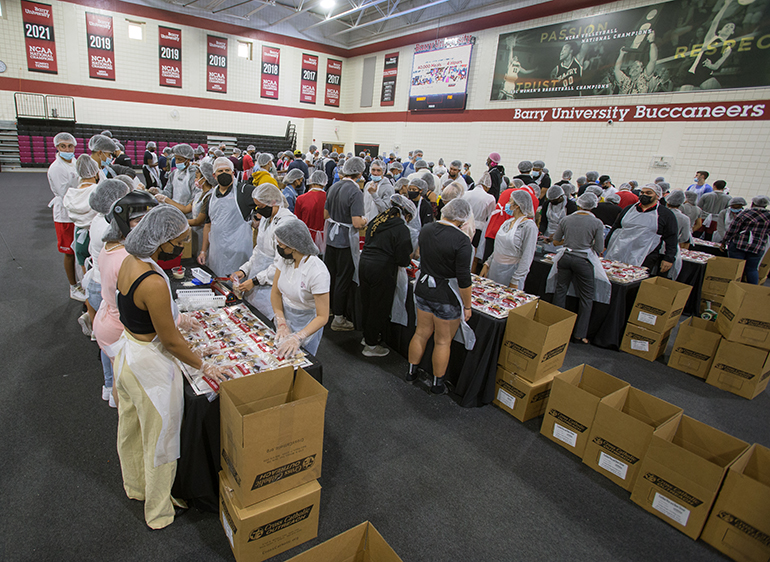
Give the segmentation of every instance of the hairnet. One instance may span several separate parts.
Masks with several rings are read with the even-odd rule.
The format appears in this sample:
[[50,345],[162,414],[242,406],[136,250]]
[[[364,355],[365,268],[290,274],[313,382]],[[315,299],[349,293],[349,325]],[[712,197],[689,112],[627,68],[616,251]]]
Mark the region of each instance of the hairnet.
[[365,163],[363,159],[359,157],[349,157],[345,162],[342,168],[342,174],[346,176],[353,176],[358,175],[363,173],[366,167]]
[[678,207],[682,205],[685,201],[685,196],[683,190],[673,190],[669,195],[666,201],[669,206]]
[[501,156],[498,152],[493,152],[488,155],[488,159],[494,163],[499,164],[501,160]]
[[685,197],[686,201],[692,204],[696,204],[697,200],[697,192],[693,191],[685,191]]
[[335,151],[334,151],[330,153],[330,158],[334,159],[338,159],[339,158],[339,154]]
[[564,170],[562,174],[562,179],[564,179],[568,180],[572,178],[573,173],[572,171],[567,169],[568,170]]
[[112,135],[111,131],[107,130],[105,130],[101,132],[101,135],[106,136],[110,138],[112,138],[113,135]]
[[574,194],[575,190],[575,186],[570,183],[566,183],[561,185],[562,188],[565,194],[565,196],[569,197]]
[[426,170],[421,173],[420,177],[425,183],[428,191],[435,191],[436,187],[435,183],[435,179],[433,175],[430,171],[426,169]]
[[583,185],[587,182],[587,178],[585,176],[581,176],[577,178],[576,183],[578,186],[582,186]]
[[385,163],[381,160],[378,158],[379,159],[375,159],[371,162],[370,166],[378,166],[384,170],[386,169]]
[[618,187],[618,191],[630,191],[631,189],[631,185],[628,183],[623,183]]
[[257,158],[257,164],[260,168],[267,166],[272,162],[273,158],[271,154],[267,153],[260,153]]
[[213,172],[215,173],[223,169],[226,169],[232,171],[233,169],[233,165],[231,161],[227,158],[223,156],[220,156],[214,161],[213,166]]
[[320,170],[316,170],[311,174],[309,179],[306,183],[309,185],[321,185],[325,186],[328,182],[328,177],[326,173]]
[[732,197],[729,202],[729,206],[730,206],[738,204],[745,206],[747,204],[746,200],[742,197]]
[[117,145],[117,149],[123,152],[125,151],[125,147],[120,143],[118,141]]
[[214,151],[214,155],[217,159],[218,158],[224,157],[224,152],[218,149]]
[[531,196],[526,190],[520,189],[522,190],[514,190],[511,194],[510,198],[521,210],[524,215],[531,218],[534,217],[533,205]]
[[537,160],[532,162],[533,168],[543,169],[545,166],[545,165],[544,161],[540,160]]
[[290,248],[304,255],[319,255],[319,250],[314,243],[308,228],[301,220],[294,218],[289,218],[280,222],[274,231],[276,239]]
[[122,174],[117,176],[114,178],[121,181],[128,186],[129,190],[129,191],[133,191],[135,186],[134,185],[133,178],[130,176],[126,174]]
[[240,156],[242,152],[239,148],[235,147],[233,149],[233,155],[238,156]]
[[168,146],[167,146],[163,149],[162,153],[165,155],[171,154],[172,152],[172,148]]
[[312,143],[309,147],[309,152],[315,152],[317,150],[317,146],[313,144]]
[[603,190],[597,185],[591,185],[586,188],[586,189],[584,193],[592,193],[598,197],[602,197],[603,195]]
[[414,166],[415,171],[428,168],[428,164],[424,159],[419,159],[415,161]]
[[146,143],[146,149],[148,150],[151,148],[157,148],[157,146],[155,142],[154,141],[150,141]]
[[465,191],[464,187],[457,181],[453,181],[442,190],[441,198],[443,202],[448,202],[462,196]]
[[662,193],[664,193],[664,194],[669,191],[670,191],[670,184],[667,182],[659,182],[658,184],[661,188]]
[[410,183],[408,179],[406,178],[401,178],[396,181],[394,188],[394,189],[397,193],[403,187],[407,187]]
[[256,151],[256,149],[255,145],[248,145],[247,150],[248,151]]
[[403,166],[400,162],[396,161],[393,161],[388,164],[388,170],[392,170],[395,169],[400,173],[404,170]]
[[[514,178],[512,181],[512,187],[515,188],[521,188],[525,186],[524,181],[518,178]],[[489,185],[484,184],[488,187],[491,185]]]
[[457,199],[454,199],[442,208],[442,219],[453,221],[466,222],[472,215],[470,204],[465,200],[461,198]]
[[99,165],[89,154],[82,154],[77,158],[76,165],[76,171],[81,178],[91,178],[97,176],[99,173]]
[[752,198],[752,205],[757,207],[766,208],[770,202],[770,198],[764,195],[758,195]]
[[621,199],[620,197],[617,193],[614,193],[607,195],[604,197],[605,201],[616,204],[619,204]]
[[202,145],[198,145],[195,149],[195,151],[194,151],[196,155],[204,154],[205,152],[205,151]]
[[448,174],[446,174],[439,178],[442,186],[442,188],[456,181],[456,180],[452,179]]
[[55,146],[63,142],[72,143],[77,146],[77,141],[72,134],[65,132],[59,132],[54,138],[53,144]]
[[400,194],[396,193],[390,197],[390,202],[391,206],[395,206],[399,208],[402,212],[402,216],[408,214],[413,218],[416,216],[417,212],[416,206],[406,197]]
[[89,140],[88,147],[90,151],[114,152],[116,148],[116,143],[110,138],[106,136],[102,135],[95,135]]
[[414,156],[415,155],[422,155],[424,154],[423,150],[417,149],[413,151]]
[[89,197],[89,205],[95,211],[104,215],[108,213],[115,202],[125,196],[131,190],[123,181],[116,179],[108,179],[98,183],[96,187],[91,193]]
[[270,183],[264,183],[253,189],[252,198],[257,202],[271,207],[276,206],[283,206],[283,197],[281,191],[274,185]]
[[323,157],[328,157],[329,153],[330,154],[329,150],[324,148],[321,153]]
[[150,210],[142,219],[137,226],[133,228],[126,238],[124,246],[128,253],[137,257],[144,258],[149,257],[156,252],[159,246],[178,237],[190,228],[184,214],[178,209],[171,205],[161,205]]
[[586,192],[577,199],[577,205],[582,209],[586,210],[590,210],[596,208],[598,204],[598,197],[593,193]]
[[550,186],[546,192],[546,196],[548,200],[552,201],[564,196],[564,191],[561,186],[555,185]]
[[423,179],[415,178],[408,181],[408,186],[414,186],[419,188],[420,192],[423,196],[427,193],[428,189],[427,183]]
[[284,176],[283,180],[284,184],[291,184],[296,181],[304,178],[304,174],[302,170],[298,168],[293,168]]
[[659,198],[661,198],[663,193],[662,194],[662,189],[660,185],[655,183],[651,183],[653,184],[647,184],[643,186],[642,185],[642,189],[649,189],[654,191],[658,197]]
[[455,167],[459,169],[463,168],[462,167],[462,162],[459,160],[454,160],[450,162],[450,167]]
[[183,144],[178,144],[172,147],[172,151],[174,155],[191,160],[194,156],[194,151],[189,144],[181,143]]
[[523,161],[519,162],[518,167],[519,171],[522,173],[527,173],[531,171],[533,167],[533,166],[532,162],[524,160],[526,161]]
[[654,181],[654,183],[658,183],[666,180],[665,179],[665,178],[661,176],[662,177],[656,177]]
[[210,186],[215,187],[217,184],[214,174],[213,168],[213,164],[209,161],[204,161],[200,164],[199,169],[201,174],[205,180]]
[[593,182],[597,181],[599,177],[599,173],[596,171],[590,171],[586,173],[586,181],[589,182]]

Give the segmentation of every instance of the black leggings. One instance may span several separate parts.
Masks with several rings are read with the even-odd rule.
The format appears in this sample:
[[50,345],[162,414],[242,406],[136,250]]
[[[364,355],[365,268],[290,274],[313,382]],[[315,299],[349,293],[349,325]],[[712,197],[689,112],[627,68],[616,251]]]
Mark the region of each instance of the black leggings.
[[334,316],[344,316],[347,310],[348,298],[351,289],[353,285],[353,278],[355,271],[350,248],[336,248],[327,245],[324,256],[324,261],[330,274],[331,288],[331,305]]
[[363,333],[367,345],[374,346],[381,341],[389,321],[396,284],[397,267],[391,262],[361,259],[359,266],[359,274],[363,319]]

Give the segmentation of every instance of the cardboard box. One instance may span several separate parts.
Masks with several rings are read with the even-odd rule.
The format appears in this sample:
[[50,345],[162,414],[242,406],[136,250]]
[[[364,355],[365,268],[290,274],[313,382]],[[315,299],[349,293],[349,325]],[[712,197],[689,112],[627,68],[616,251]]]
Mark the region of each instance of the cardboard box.
[[542,300],[537,300],[534,306],[522,310],[514,309],[517,313],[509,315],[498,363],[505,369],[531,382],[535,382],[558,369],[562,366],[577,315]]
[[706,381],[708,384],[748,399],[752,399],[765,390],[770,379],[770,353],[764,350],[722,339]]
[[722,334],[728,340],[770,350],[770,287],[735,282],[730,284],[728,291],[724,298],[720,312],[717,318],[717,323]]
[[402,562],[402,560],[395,552],[371,523],[367,521],[324,542],[292,558],[288,562],[353,562],[357,561],[378,562]]
[[497,368],[495,396],[493,403],[519,420],[523,422],[543,414],[548,401],[554,376],[560,373],[556,371],[533,383],[526,380],[499,367]]
[[642,281],[632,310],[628,322],[659,333],[666,333],[676,326],[692,289],[691,286],[661,277],[652,277]]
[[767,562],[770,558],[770,449],[755,444],[730,466],[723,485],[702,534],[701,539],[737,562]]
[[301,368],[295,372],[291,366],[225,382],[220,386],[221,443],[221,466],[227,474],[241,505],[248,506],[320,477],[322,461],[325,407],[328,391]]
[[236,560],[240,562],[260,562],[317,537],[321,488],[317,481],[311,481],[262,502],[246,507],[239,503],[229,480],[224,472],[220,472],[220,520]]
[[[702,318],[709,320],[716,320],[724,299],[724,295],[710,294],[711,293],[702,292],[699,312]],[[713,316],[709,313],[708,317],[704,316],[707,310],[713,311]]]
[[703,379],[707,377],[722,337],[715,323],[700,318],[692,317],[680,325],[674,347],[668,362],[668,366]]
[[702,290],[707,293],[725,295],[727,291],[729,284],[734,281],[741,281],[745,265],[745,260],[741,260],[730,258],[717,256],[708,260],[702,286]]
[[647,329],[629,322],[626,326],[623,338],[621,343],[620,350],[650,361],[654,361],[664,353],[667,347],[671,332],[671,330],[661,333]]
[[687,416],[682,416],[676,424],[667,424],[654,434],[640,468],[641,477],[637,479],[631,495],[631,500],[695,540],[700,536],[728,469],[749,447],[747,443]]
[[682,415],[683,409],[633,387],[629,387],[614,394],[599,404],[583,457],[583,462],[587,465],[625,489],[631,491],[640,472],[641,461],[644,457],[654,433],[664,428],[666,424],[676,424]]
[[554,376],[541,430],[541,434],[582,458],[598,406],[601,402],[629,387],[628,383],[587,365],[582,365]]
[[763,285],[767,279],[770,272],[770,251],[766,251],[766,252],[760,264],[758,269],[759,281],[759,285]]

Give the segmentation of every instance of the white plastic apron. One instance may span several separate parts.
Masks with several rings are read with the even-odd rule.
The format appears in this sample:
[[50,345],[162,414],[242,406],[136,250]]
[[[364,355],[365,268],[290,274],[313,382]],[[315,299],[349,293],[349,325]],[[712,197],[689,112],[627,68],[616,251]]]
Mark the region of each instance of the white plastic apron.
[[616,230],[610,242],[609,247],[604,258],[630,265],[641,266],[649,253],[657,247],[661,238],[657,233],[658,227],[658,212],[657,207],[652,211],[640,213],[635,206],[626,213],[621,222],[622,228]]
[[359,280],[358,273],[360,257],[360,240],[359,231],[351,224],[341,223],[329,218],[325,224],[325,237],[327,241],[334,237],[338,234],[340,228],[347,228],[349,233],[349,242],[354,269],[354,274],[353,279],[354,283],[359,284]]
[[[593,249],[583,251],[575,252],[574,255],[585,256],[594,268],[594,301],[606,304],[610,303],[611,293],[611,283],[601,262],[598,256]],[[555,293],[558,269],[558,264],[563,255],[570,250],[562,246],[558,251],[553,260],[553,264],[548,276],[546,286],[546,293]],[[570,285],[568,292],[568,296],[577,296],[575,289],[574,280]]]
[[[272,284],[262,285],[255,284],[254,288],[245,297],[247,301],[255,307],[270,320],[274,319],[274,314],[271,302]],[[250,273],[251,278],[254,278],[258,272],[263,271],[272,265],[274,261],[274,257],[269,256],[260,250]],[[261,231],[258,236],[262,235]]]
[[[191,191],[189,179],[189,166],[182,170],[176,169],[171,180],[172,186],[171,185],[172,198],[174,201],[182,205],[186,205],[193,200],[193,195]],[[188,213],[187,218],[194,218],[195,215]]]
[[[297,309],[288,306],[284,299],[283,304],[284,314],[287,322],[292,332],[298,332],[305,328],[317,315],[315,308],[305,310]],[[303,342],[302,347],[312,355],[316,355],[323,333],[323,327]]]
[[[155,181],[157,187],[161,188],[160,171],[158,166],[151,166],[144,164],[142,168],[148,170],[149,174]],[[158,164],[158,158],[157,154],[153,152],[152,155],[153,160],[152,163],[154,164]],[[151,186],[147,186],[148,188]]]
[[252,233],[250,223],[244,221],[236,200],[235,187],[225,197],[216,197],[216,193],[212,195],[209,204],[209,216],[211,220],[211,228],[209,238],[209,251],[207,264],[218,277],[226,277],[236,270],[250,258],[252,250]]
[[[547,238],[553,236],[557,229],[561,220],[566,216],[566,201],[558,205],[550,204],[549,205],[546,213],[548,221],[548,225],[544,234]],[[546,252],[552,252],[559,251],[557,247],[551,243],[547,243],[542,246]]]
[[[475,345],[476,339],[475,333],[465,320],[463,309],[460,318],[461,322],[459,328],[455,334],[453,339],[464,345],[465,349],[469,351],[473,349]],[[456,278],[447,279],[447,280],[452,291],[458,301],[460,308],[465,308],[459,290],[459,284]],[[434,288],[437,286],[435,278],[431,275],[418,272],[419,283],[427,283],[429,287]]]
[[[364,206],[365,216],[367,223],[374,219],[379,213],[379,211],[376,206],[373,195],[369,191],[370,181],[365,187],[363,192]],[[376,185],[379,187],[379,184]]]
[[500,227],[495,240],[495,250],[492,256],[488,273],[488,277],[496,282],[509,287],[513,275],[518,268],[519,262],[519,257],[511,257],[506,251],[511,252],[515,251],[513,244],[514,237],[518,229],[527,217],[520,217],[514,221],[510,218]]
[[[683,262],[681,252],[681,248],[677,242],[677,250],[674,264],[672,266],[665,274],[661,273],[661,275],[666,277],[672,280],[676,280],[678,276],[681,271]],[[663,254],[665,247],[665,243],[661,249],[660,253]]]
[[[406,303],[408,294],[408,285],[409,281],[407,272],[405,267],[399,267],[397,273],[396,284],[391,311],[391,321],[403,326],[408,326],[408,316],[406,307]],[[417,248],[421,222],[419,217],[419,212],[407,225],[410,230],[413,252]]]
[[[196,256],[202,249],[203,226],[199,226],[195,227],[191,227],[192,233],[192,243],[193,255]],[[197,218],[200,213],[206,196],[211,196],[212,192],[210,189],[208,192],[199,192],[195,197],[193,201],[192,212],[192,219]]]

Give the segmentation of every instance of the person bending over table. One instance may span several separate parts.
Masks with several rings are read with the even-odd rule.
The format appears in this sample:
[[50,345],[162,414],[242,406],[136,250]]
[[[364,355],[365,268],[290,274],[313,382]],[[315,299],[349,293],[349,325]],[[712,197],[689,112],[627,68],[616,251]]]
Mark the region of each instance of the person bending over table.
[[409,346],[408,358],[409,364],[406,380],[411,382],[417,378],[417,366],[422,359],[428,341],[433,334],[434,340],[434,349],[432,357],[433,377],[431,392],[435,394],[444,394],[446,390],[444,379],[451,351],[451,342],[462,325],[461,335],[467,348],[475,343],[475,336],[467,323],[471,316],[471,274],[470,270],[473,251],[470,238],[460,229],[471,216],[470,204],[463,199],[455,199],[444,207],[442,220],[423,226],[419,236],[419,243],[421,258],[421,268],[414,292],[416,308],[416,329]]

